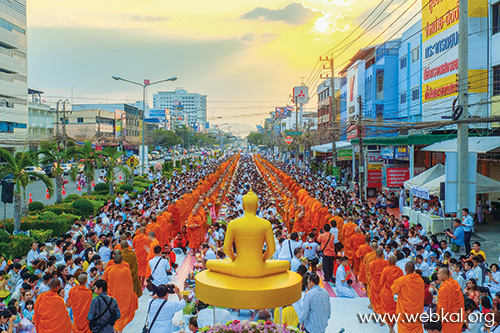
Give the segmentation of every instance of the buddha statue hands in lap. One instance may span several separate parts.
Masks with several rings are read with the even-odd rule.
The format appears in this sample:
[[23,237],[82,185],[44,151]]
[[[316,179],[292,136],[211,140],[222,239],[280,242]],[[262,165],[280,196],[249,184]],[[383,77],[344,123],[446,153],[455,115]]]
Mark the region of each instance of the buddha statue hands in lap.
[[[206,265],[209,270],[214,272],[237,277],[242,277],[255,278],[268,276],[286,272],[290,266],[288,261],[267,260],[274,254],[276,247],[272,227],[269,221],[256,216],[256,212],[258,207],[258,198],[251,190],[243,198],[243,207],[245,212],[244,216],[234,220],[228,224],[223,250],[230,259],[222,260],[209,260]],[[267,246],[267,250],[263,254],[262,252],[265,242]],[[233,250],[233,242],[236,248],[236,255]]]

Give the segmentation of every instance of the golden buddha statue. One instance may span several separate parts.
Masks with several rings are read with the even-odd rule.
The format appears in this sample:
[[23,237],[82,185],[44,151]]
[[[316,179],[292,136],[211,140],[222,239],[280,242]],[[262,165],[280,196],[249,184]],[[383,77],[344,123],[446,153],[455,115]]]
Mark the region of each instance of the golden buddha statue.
[[[270,222],[256,216],[258,205],[258,197],[251,191],[243,197],[244,216],[232,221],[228,224],[223,250],[229,258],[224,260],[208,260],[206,265],[207,269],[196,275],[196,297],[208,304],[237,309],[255,309],[277,307],[289,305],[300,299],[301,293],[302,278],[298,273],[288,271],[290,265],[288,261],[270,260],[275,251],[275,243],[272,228]],[[268,245],[267,250],[263,253],[264,244]],[[236,254],[233,250],[233,243],[236,249]]]
[[[291,267],[288,261],[269,260],[276,250],[273,232],[270,222],[256,216],[258,205],[258,197],[251,191],[243,197],[243,208],[245,212],[244,216],[230,222],[228,225],[223,249],[230,260],[208,260],[206,267],[212,271],[232,276],[243,277],[262,277],[285,272]],[[262,252],[265,242],[267,246],[267,250],[263,254]],[[236,255],[233,249],[234,242],[236,249]]]

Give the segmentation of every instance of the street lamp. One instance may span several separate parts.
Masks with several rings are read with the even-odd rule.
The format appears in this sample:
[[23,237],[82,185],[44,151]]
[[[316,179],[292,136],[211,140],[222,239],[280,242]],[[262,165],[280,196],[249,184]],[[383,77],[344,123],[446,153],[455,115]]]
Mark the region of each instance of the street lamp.
[[165,82],[172,82],[177,80],[177,77],[172,77],[158,81],[154,82],[150,82],[149,80],[145,79],[143,83],[141,83],[125,79],[121,77],[117,76],[111,76],[114,80],[127,82],[132,84],[141,86],[143,89],[143,101],[142,128],[142,149],[141,174],[145,175],[144,174],[145,150],[145,126],[146,128],[145,121],[145,100],[146,88],[149,86]]

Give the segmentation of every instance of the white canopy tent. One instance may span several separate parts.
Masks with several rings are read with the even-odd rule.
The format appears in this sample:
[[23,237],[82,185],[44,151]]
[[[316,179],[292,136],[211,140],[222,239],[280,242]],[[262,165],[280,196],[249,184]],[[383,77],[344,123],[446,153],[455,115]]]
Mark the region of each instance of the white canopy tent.
[[[496,136],[491,137],[469,137],[469,151],[472,152],[482,153],[493,152],[500,152],[500,137]],[[422,149],[422,151],[447,152],[457,152],[457,138],[449,140],[435,143]]]
[[433,167],[410,179],[404,182],[404,186],[406,190],[410,190],[412,186],[417,187],[422,187],[422,185],[431,181],[439,177],[444,176],[445,172],[445,166],[441,164],[438,164]]
[[[326,143],[328,144],[317,145],[310,148],[311,151],[315,151],[321,153],[330,153],[332,150],[332,143]],[[336,144],[336,148],[339,149],[346,149],[351,148],[351,143],[347,141],[337,141]]]
[[[489,193],[500,192],[500,182],[488,177],[478,173],[476,173],[476,194],[484,194]],[[445,183],[445,174],[431,181],[419,186],[429,190],[429,194],[433,196],[439,196],[440,190],[440,183]]]

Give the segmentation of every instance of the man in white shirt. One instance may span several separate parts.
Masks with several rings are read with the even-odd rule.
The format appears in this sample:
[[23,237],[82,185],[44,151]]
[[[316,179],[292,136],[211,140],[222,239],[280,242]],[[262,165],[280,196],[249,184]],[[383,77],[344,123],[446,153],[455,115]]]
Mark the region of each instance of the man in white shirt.
[[415,269],[423,271],[422,272],[422,277],[429,277],[430,273],[430,269],[429,265],[425,262],[422,255],[420,254],[418,254],[415,259],[416,263]]
[[[174,330],[172,321],[174,316],[177,312],[182,310],[186,307],[186,303],[181,294],[178,286],[161,284],[157,289],[157,299],[153,299],[149,304],[148,309],[148,333],[170,333]],[[170,294],[175,294],[178,296],[178,301],[168,300]],[[167,261],[163,259],[162,261]]]
[[[197,317],[198,323],[198,327],[201,328],[214,325],[213,313],[213,309],[209,309],[207,304],[203,303],[204,302],[199,301],[198,306],[198,313]],[[233,321],[233,319],[230,312],[226,309],[220,308],[215,309],[215,324],[225,324],[228,322]]]
[[294,251],[294,256],[291,261],[291,266],[290,270],[293,272],[296,272],[299,266],[303,264],[302,263],[300,259],[302,256],[302,252],[301,248],[295,248]]
[[299,238],[298,234],[295,232],[291,234],[290,239],[286,239],[282,244],[282,246],[279,257],[279,260],[286,260],[291,262],[295,248],[297,248],[301,247],[302,243],[302,242]]
[[103,246],[101,246],[98,252],[101,257],[102,261],[106,263],[111,259],[111,251],[109,247],[110,244],[109,239],[105,239],[103,242]]
[[149,265],[151,269],[152,280],[153,288],[153,295],[156,295],[158,291],[158,287],[163,284],[167,284],[169,280],[167,272],[170,268],[169,262],[161,256],[161,246],[157,246],[153,249],[155,257],[149,260]]

